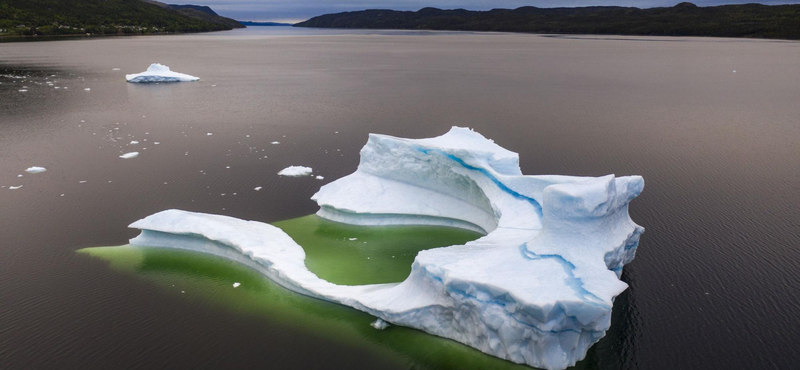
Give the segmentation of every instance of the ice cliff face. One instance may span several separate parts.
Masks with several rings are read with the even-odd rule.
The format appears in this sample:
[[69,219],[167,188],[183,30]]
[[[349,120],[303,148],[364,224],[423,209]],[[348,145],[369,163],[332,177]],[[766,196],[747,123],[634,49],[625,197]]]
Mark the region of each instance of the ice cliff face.
[[180,82],[196,81],[200,78],[193,76],[171,71],[169,67],[158,63],[154,63],[144,72],[136,74],[130,74],[126,75],[126,81],[133,83]]
[[403,283],[359,286],[340,286],[324,281],[305,268],[303,249],[280,230],[270,225],[225,217],[170,210],[145,218],[130,226],[144,230],[131,244],[191,249],[219,255],[253,266],[280,284],[299,293],[347,305],[369,313],[388,323],[411,327],[469,345],[483,352],[512,361],[549,369],[563,369],[584,358],[589,347],[603,336],[609,327],[613,299],[628,286],[619,279],[623,265],[632,260],[643,228],[630,221],[627,204],[643,190],[641,176],[615,177],[524,176],[519,169],[518,156],[469,129],[455,127],[442,137],[414,140],[372,134],[362,152],[357,172],[324,186],[313,198],[321,207],[317,215],[336,221],[362,225],[427,224],[459,227],[482,232],[485,236],[468,244],[422,251],[416,257],[410,275]]

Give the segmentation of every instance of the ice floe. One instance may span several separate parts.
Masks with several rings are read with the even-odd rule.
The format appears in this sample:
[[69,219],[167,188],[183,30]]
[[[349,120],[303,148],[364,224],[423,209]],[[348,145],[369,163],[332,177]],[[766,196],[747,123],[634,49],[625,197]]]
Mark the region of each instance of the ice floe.
[[389,325],[387,322],[381,319],[377,319],[377,320],[371,323],[370,325],[374,328],[378,330],[382,330],[386,329]]
[[293,177],[308,176],[312,174],[312,168],[304,166],[290,166],[278,172],[278,175],[285,176]]
[[38,173],[45,172],[46,170],[46,168],[37,166],[34,166],[27,168],[25,171],[29,173]]
[[139,154],[139,152],[129,152],[118,156],[123,159],[128,159],[137,157]]

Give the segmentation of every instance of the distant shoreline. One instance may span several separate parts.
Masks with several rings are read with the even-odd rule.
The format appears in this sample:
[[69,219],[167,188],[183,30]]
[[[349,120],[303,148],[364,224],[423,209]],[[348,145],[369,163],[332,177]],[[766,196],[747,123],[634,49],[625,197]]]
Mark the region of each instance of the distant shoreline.
[[121,38],[143,36],[171,36],[180,35],[201,34],[234,31],[232,30],[213,30],[215,31],[191,32],[154,33],[142,34],[92,34],[88,35],[84,34],[43,35],[19,35],[15,34],[5,35],[0,34],[0,44],[4,43],[21,42],[52,41],[75,39],[87,39],[110,38],[123,37]]
[[422,30],[525,33],[536,34],[584,35],[721,37],[728,38],[800,40],[800,4],[788,5],[773,5],[751,4],[699,7],[691,3],[683,2],[672,7],[650,8],[643,9],[631,7],[605,6],[566,8],[548,8],[522,7],[515,9],[496,9],[485,11],[473,11],[461,9],[445,10],[434,8],[424,8],[417,11],[402,11],[373,9],[322,15],[293,25],[297,27],[321,28]]

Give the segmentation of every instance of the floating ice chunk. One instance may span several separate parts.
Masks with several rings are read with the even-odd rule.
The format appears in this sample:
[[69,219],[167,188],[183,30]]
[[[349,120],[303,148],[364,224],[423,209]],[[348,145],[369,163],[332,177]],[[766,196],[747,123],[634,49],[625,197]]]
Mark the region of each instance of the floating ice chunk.
[[390,326],[387,322],[379,318],[378,319],[369,325],[378,330],[383,330]]
[[312,174],[312,168],[303,166],[290,166],[278,172],[278,175],[285,176],[294,177],[307,176]]
[[90,91],[92,89],[88,88],[83,89],[86,91]]
[[128,159],[136,157],[139,155],[139,152],[130,152],[119,156],[120,158],[124,159]]
[[348,240],[353,241],[357,240],[357,238],[348,238]]
[[21,92],[26,92],[29,90],[25,89],[21,89],[17,91]]
[[315,177],[317,180],[323,180],[324,178],[323,176],[319,176],[319,175]]
[[47,171],[45,170],[47,169],[43,167],[34,166],[27,168],[25,171],[29,173],[39,173]]
[[87,183],[87,180],[80,180],[79,182],[80,184]]
[[236,288],[240,286],[241,284],[238,282],[234,282],[233,284],[233,288]]
[[130,142],[130,145],[135,145],[139,144],[139,141],[133,140]]
[[427,139],[407,139],[371,134],[355,173],[325,185],[312,197],[320,206],[319,217],[357,225],[425,224],[458,227],[481,232],[485,236],[466,244],[420,251],[416,256],[407,279],[401,283],[358,286],[335,285],[318,277],[306,268],[304,249],[279,228],[260,222],[174,210],[163,211],[131,224],[143,232],[129,243],[135,245],[191,249],[224,257],[248,265],[292,291],[361,310],[387,323],[409,327],[454,340],[509,361],[547,369],[565,369],[584,358],[590,346],[602,338],[609,327],[614,298],[628,287],[619,279],[624,265],[633,260],[643,229],[629,218],[628,203],[642,192],[644,181],[640,176],[615,177],[526,176],[520,171],[518,154],[508,151],[470,129],[454,128],[443,136]]
[[257,187],[255,187],[254,189],[255,191],[259,191],[264,187],[259,186]]
[[278,141],[272,141],[270,144],[276,145],[281,143]]
[[198,77],[171,71],[169,67],[158,63],[154,63],[144,72],[136,74],[130,74],[126,75],[126,81],[133,83],[149,83],[172,82],[186,82],[199,80]]
[[19,189],[23,187],[23,185],[18,185],[20,186],[9,186],[9,188],[10,190],[14,190]]
[[211,136],[214,134],[212,133],[207,133],[207,136]]
[[121,69],[119,68],[113,68],[112,71],[118,71]]

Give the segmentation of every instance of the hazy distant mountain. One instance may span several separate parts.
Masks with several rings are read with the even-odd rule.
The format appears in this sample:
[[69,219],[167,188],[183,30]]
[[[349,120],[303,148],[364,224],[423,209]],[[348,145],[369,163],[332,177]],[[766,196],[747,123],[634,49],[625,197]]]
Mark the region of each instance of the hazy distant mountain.
[[0,34],[25,35],[100,34],[142,34],[184,32],[199,32],[225,30],[244,27],[234,20],[216,15],[211,9],[196,9],[208,7],[180,6],[177,10],[166,4],[149,0],[134,1],[126,0],[0,0]]
[[744,37],[765,38],[800,39],[800,5],[767,6],[758,4],[730,5],[711,7],[698,7],[691,3],[681,3],[673,7],[641,9],[637,8],[605,6],[572,8],[547,8],[525,7],[514,9],[496,9],[488,11],[448,10],[425,8],[418,11],[368,10],[324,15],[312,18],[294,26],[303,27],[387,29],[408,29],[494,31],[567,34],[596,34],[686,36]]
[[290,23],[268,22],[245,21],[244,21],[238,21],[243,25],[248,27],[255,26],[291,26],[294,25]]

